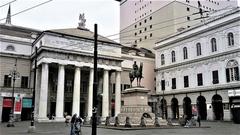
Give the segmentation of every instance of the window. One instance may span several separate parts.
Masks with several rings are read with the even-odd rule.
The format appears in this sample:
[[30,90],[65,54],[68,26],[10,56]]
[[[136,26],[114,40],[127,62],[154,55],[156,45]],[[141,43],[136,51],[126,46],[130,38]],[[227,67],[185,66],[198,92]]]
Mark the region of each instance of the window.
[[152,37],[152,33],[150,33],[150,37]]
[[140,30],[139,33],[142,33],[142,30]]
[[199,43],[196,44],[197,52],[197,56],[200,56],[201,54],[201,44]]
[[188,56],[187,47],[184,47],[183,50],[183,57],[184,59],[188,59]]
[[229,46],[233,46],[234,44],[234,38],[233,33],[228,33],[227,37],[228,39],[228,44]]
[[147,36],[145,36],[145,39],[147,39]]
[[151,15],[149,19],[152,20],[152,16]]
[[152,25],[150,25],[150,30],[152,27]]
[[161,54],[161,65],[164,65],[165,63],[165,61],[164,54]]
[[141,43],[142,39],[142,38],[140,38],[139,40]]
[[26,76],[22,76],[21,79],[21,88],[28,88],[28,77]]
[[5,75],[4,78],[4,87],[11,87],[11,77],[10,77],[7,75]]
[[218,84],[219,82],[218,74],[218,70],[214,70],[216,71],[212,71],[212,76],[213,80],[212,83],[214,84]]
[[235,60],[231,60],[227,63],[226,70],[226,78],[227,82],[238,81],[239,81],[239,71],[238,62]]
[[145,18],[144,22],[146,23],[147,21]]
[[135,37],[137,35],[136,31],[135,33]]
[[188,15],[187,18],[188,22],[190,19],[190,17]]
[[6,48],[7,51],[15,51],[15,47],[11,45],[8,45]]
[[124,89],[126,89],[130,88],[130,85],[128,84],[124,84]]
[[216,39],[214,38],[211,39],[211,44],[212,52],[218,51],[217,50],[217,48]]
[[175,55],[175,51],[172,51],[171,54],[172,58],[172,62],[175,62],[176,60]]
[[137,28],[137,25],[135,25],[135,28]]
[[145,26],[144,30],[147,31],[147,28]]
[[186,87],[184,88],[189,87],[189,83],[188,76],[184,76],[184,87]]
[[172,78],[172,89],[176,89],[176,78]]
[[165,80],[161,80],[161,86],[162,90],[165,90]]
[[139,22],[140,27],[141,26],[141,22]]
[[187,11],[190,11],[190,9],[191,8],[187,7]]
[[202,86],[203,84],[203,80],[202,73],[201,73],[197,74],[197,76],[198,86]]

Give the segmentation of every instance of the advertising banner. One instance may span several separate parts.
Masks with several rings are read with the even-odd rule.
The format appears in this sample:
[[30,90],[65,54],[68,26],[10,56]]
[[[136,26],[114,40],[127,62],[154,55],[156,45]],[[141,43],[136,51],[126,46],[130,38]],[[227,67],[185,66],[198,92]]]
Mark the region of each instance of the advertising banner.
[[14,113],[15,114],[21,114],[22,104],[22,100],[20,96],[17,96],[15,99]]

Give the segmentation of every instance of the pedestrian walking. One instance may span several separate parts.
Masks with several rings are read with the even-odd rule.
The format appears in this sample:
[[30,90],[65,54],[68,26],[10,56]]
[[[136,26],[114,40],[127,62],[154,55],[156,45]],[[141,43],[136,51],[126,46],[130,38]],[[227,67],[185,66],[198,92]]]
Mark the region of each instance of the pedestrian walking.
[[76,118],[74,125],[74,132],[75,134],[73,135],[81,135],[81,125],[83,122],[81,117],[79,116],[80,117]]
[[71,126],[70,131],[70,135],[75,135],[75,130],[74,125],[77,118],[77,114],[74,114],[71,119],[71,123],[70,121]]
[[197,121],[199,124],[199,128],[201,125],[201,119],[199,115],[198,114]]
[[69,115],[68,114],[65,118],[65,123],[66,125],[64,126],[69,126],[70,120],[71,120],[71,116]]

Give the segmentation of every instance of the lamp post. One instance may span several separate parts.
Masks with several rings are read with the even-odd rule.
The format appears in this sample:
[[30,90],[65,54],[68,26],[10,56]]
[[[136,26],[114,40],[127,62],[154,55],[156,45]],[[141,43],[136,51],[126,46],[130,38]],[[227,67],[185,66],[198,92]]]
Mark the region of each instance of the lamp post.
[[34,116],[35,102],[35,98],[36,84],[36,77],[37,63],[37,55],[38,57],[37,51],[37,47],[35,47],[35,55],[34,59],[35,57],[34,64],[34,79],[33,86],[32,101],[32,106],[31,110],[32,108],[31,112],[32,110],[31,117],[31,122],[29,127],[28,130],[29,133],[33,133],[35,130],[34,120]]
[[20,73],[18,72],[17,72],[16,68],[17,60],[16,58],[14,68],[11,72],[10,70],[9,78],[10,76],[13,81],[12,94],[12,102],[11,111],[9,115],[9,120],[7,126],[8,127],[14,127],[14,93],[15,83],[16,79],[20,77]]
[[98,82],[97,73],[97,61],[98,57],[97,54],[98,56],[97,45],[98,47],[97,42],[98,35],[97,32],[97,24],[94,24],[94,76],[93,91],[93,103],[92,118],[92,135],[97,135],[97,117],[96,117],[98,109],[97,108],[97,94],[98,84],[97,80]]

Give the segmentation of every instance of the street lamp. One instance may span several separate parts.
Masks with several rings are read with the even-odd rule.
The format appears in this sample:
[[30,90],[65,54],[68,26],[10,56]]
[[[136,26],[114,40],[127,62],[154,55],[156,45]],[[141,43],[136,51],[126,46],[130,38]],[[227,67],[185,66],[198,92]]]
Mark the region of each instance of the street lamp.
[[13,81],[13,85],[12,89],[13,87],[12,92],[12,106],[11,111],[9,115],[9,121],[7,125],[7,127],[14,127],[14,91],[16,78],[17,80],[20,76],[20,73],[16,71],[17,58],[15,62],[14,69],[11,71],[10,72],[9,77],[11,77]]
[[35,98],[36,84],[36,77],[37,63],[37,58],[38,56],[37,51],[37,47],[35,47],[35,55],[34,59],[35,57],[34,66],[34,80],[33,85],[32,100],[32,108],[31,112],[32,110],[31,117],[31,122],[29,127],[28,130],[29,133],[33,133],[35,130],[34,120],[34,116],[35,102]]

